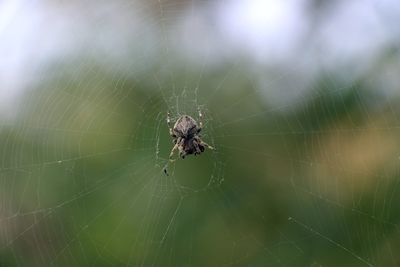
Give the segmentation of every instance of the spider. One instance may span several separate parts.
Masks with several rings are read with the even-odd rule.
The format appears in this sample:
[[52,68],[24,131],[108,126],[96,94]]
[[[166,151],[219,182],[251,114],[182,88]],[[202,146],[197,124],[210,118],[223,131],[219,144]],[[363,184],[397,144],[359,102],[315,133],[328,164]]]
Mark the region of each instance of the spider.
[[[200,132],[203,126],[203,116],[201,111],[199,109],[199,123],[188,115],[183,115],[179,117],[172,127],[170,113],[167,113],[167,123],[169,128],[169,132],[173,140],[174,146],[171,151],[169,157],[170,162],[174,161],[172,158],[174,154],[175,150],[178,150],[181,158],[184,159],[186,155],[192,155],[190,154],[198,155],[205,151],[205,148],[214,149],[214,148],[206,143],[201,139]],[[165,174],[168,175],[166,167],[164,169]]]

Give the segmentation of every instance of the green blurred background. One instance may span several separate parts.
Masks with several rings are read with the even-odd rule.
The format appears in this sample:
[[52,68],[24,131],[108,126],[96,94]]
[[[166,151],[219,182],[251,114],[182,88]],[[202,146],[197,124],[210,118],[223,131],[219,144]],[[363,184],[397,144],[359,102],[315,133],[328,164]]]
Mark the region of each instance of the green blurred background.
[[[400,141],[399,136],[400,71],[399,42],[400,5],[394,1],[233,1],[157,0],[145,1],[30,1],[16,0],[0,2],[0,266],[399,266]],[[171,112],[174,120],[186,113],[196,118],[199,108],[204,114],[203,139],[217,149],[168,164],[169,177],[162,172],[173,144],[166,123],[166,113]]]

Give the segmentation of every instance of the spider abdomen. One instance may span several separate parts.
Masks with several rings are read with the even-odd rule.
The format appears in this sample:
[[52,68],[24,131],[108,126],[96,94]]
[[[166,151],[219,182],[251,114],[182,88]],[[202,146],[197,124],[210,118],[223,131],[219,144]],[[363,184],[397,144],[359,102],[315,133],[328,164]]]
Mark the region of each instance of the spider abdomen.
[[182,115],[176,122],[173,128],[173,131],[177,137],[190,137],[194,135],[198,130],[197,122],[191,117],[187,115]]

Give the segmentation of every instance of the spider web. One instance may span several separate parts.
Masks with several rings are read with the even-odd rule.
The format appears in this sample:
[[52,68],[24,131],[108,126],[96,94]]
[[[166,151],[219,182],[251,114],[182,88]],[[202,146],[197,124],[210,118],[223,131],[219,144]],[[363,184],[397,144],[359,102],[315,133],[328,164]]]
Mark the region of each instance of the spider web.
[[[221,1],[160,1],[68,4],[8,6],[18,15],[34,9],[37,15],[21,22],[27,28],[31,22],[35,27],[50,19],[52,13],[59,14],[59,23],[48,27],[48,33],[62,32],[62,40],[74,40],[62,44],[44,33],[40,53],[48,55],[45,62],[38,54],[28,55],[30,71],[20,66],[23,77],[6,86],[23,89],[7,108],[0,127],[0,181],[1,185],[0,228],[0,266],[358,266],[397,266],[400,259],[396,253],[399,243],[397,202],[399,198],[398,81],[398,56],[396,50],[374,63],[372,68],[351,70],[348,76],[326,65],[319,66],[318,75],[306,73],[316,67],[315,61],[301,60],[296,64],[290,64],[276,56],[271,66],[251,61],[223,42],[216,44],[217,32],[209,32],[218,22],[214,13],[234,3]],[[173,144],[166,123],[167,111],[171,112],[173,121],[185,113],[196,118],[199,109],[204,115],[202,138],[217,150],[207,151],[197,157],[191,156],[168,165],[169,177],[162,172]],[[18,22],[10,21],[10,30]]]

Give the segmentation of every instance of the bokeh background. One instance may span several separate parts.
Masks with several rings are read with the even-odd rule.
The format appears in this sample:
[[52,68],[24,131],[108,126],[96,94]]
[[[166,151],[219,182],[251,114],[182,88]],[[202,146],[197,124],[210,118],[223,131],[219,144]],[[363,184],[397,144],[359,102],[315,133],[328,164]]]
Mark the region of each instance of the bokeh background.
[[[399,266],[400,132],[400,5],[397,0],[329,1],[307,0],[146,0],[86,1],[6,0],[0,2],[0,266]],[[167,158],[172,147],[165,116],[169,110],[175,120],[184,113],[197,118],[198,109],[205,113],[203,139],[217,149],[168,164]],[[169,177],[164,174],[163,167],[168,167]]]

